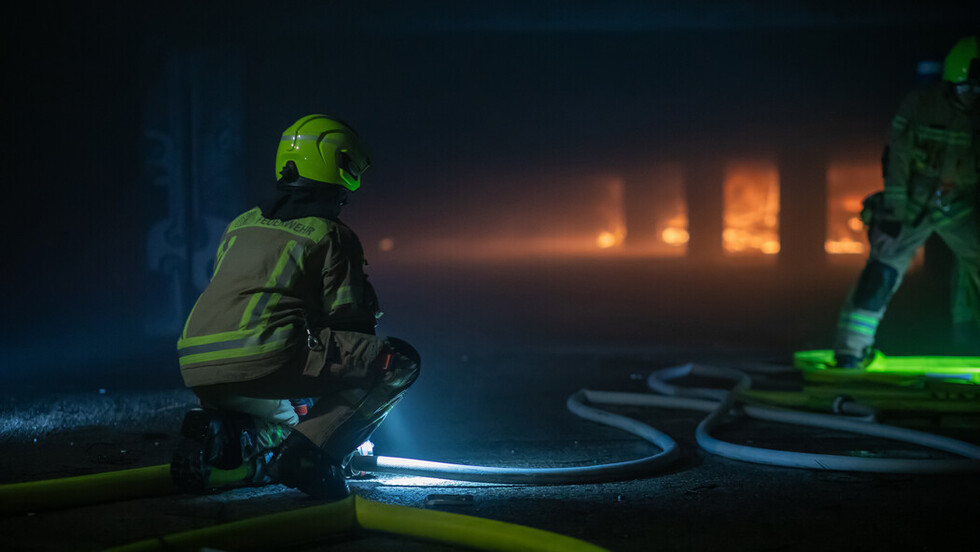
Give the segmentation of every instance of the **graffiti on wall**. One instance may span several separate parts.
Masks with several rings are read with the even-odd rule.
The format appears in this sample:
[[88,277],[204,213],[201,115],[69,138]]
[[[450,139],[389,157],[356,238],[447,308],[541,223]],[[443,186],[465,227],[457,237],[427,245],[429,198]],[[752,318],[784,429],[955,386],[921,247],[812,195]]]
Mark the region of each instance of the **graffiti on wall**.
[[195,300],[208,283],[220,235],[228,221],[243,210],[245,193],[241,167],[242,159],[243,107],[242,89],[243,63],[235,54],[210,50],[179,50],[162,54],[147,81],[143,110],[143,182],[152,189],[154,220],[150,223],[146,238],[148,275],[152,283],[148,288],[146,330],[151,335],[178,334]]

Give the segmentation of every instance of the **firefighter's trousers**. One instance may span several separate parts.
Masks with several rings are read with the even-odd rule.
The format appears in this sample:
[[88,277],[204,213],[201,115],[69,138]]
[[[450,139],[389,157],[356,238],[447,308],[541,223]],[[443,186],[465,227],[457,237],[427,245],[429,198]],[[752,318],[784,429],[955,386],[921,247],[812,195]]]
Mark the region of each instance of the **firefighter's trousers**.
[[953,219],[940,212],[929,212],[917,226],[903,225],[897,236],[890,236],[874,224],[869,231],[870,256],[857,284],[849,293],[840,316],[835,344],[836,353],[861,358],[873,347],[878,325],[894,292],[898,289],[909,265],[918,250],[935,231],[955,255],[957,263],[951,315],[954,324],[980,324],[980,238],[976,211],[971,208],[959,212]]
[[[204,407],[250,414],[256,421],[260,445],[264,448],[276,447],[290,430],[298,431],[324,450],[337,465],[374,432],[419,374],[419,363],[398,354],[380,337],[363,333],[325,329],[318,332],[318,340],[301,361],[255,380],[197,387],[193,389]],[[316,402],[300,422],[289,399],[314,397]]]

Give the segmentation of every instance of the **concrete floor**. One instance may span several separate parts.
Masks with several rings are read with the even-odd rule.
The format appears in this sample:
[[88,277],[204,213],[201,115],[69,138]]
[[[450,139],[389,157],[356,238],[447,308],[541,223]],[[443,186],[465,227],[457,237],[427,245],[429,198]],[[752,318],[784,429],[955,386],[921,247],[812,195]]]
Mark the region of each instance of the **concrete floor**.
[[[441,270],[381,265],[371,273],[387,312],[381,330],[413,342],[425,358],[421,377],[375,435],[376,454],[500,466],[570,466],[630,459],[655,453],[652,446],[619,431],[579,419],[565,409],[565,399],[578,388],[642,391],[650,370],[690,361],[737,367],[763,363],[789,363],[794,349],[828,347],[840,300],[861,267],[848,266],[809,278],[764,267],[698,269],[667,262],[654,265],[625,260],[603,263],[538,262],[533,273],[518,265],[449,266]],[[975,508],[980,476],[877,475],[776,468],[734,461],[702,453],[693,438],[701,413],[658,409],[617,408],[671,435],[680,445],[680,459],[665,472],[617,483],[550,486],[460,484],[381,475],[352,483],[353,491],[370,500],[425,508],[430,494],[472,496],[470,504],[435,508],[546,529],[615,550],[980,550]],[[170,338],[147,344],[139,362],[124,360],[102,367],[23,367],[0,375],[0,483],[27,481],[168,463],[183,412],[194,404],[193,395],[180,387]],[[273,486],[205,496],[167,496],[0,519],[0,547],[4,550],[94,550],[199,527],[315,504],[296,491]],[[942,454],[907,445],[834,432],[737,419],[718,434],[726,440],[775,448],[868,456],[927,458]],[[890,354],[930,354],[943,349],[944,292],[913,273],[895,300],[878,337]],[[449,550],[453,549],[384,535],[369,534],[334,541],[283,547],[288,550]],[[975,419],[953,416],[903,415],[891,421],[980,443]]]
[[[649,423],[676,438],[681,448],[681,459],[667,471],[638,480],[601,484],[545,486],[472,484],[385,475],[351,483],[355,493],[374,501],[425,508],[429,495],[472,496],[472,504],[434,508],[536,527],[579,538],[616,551],[660,549],[709,550],[964,550],[980,546],[973,507],[980,477],[885,475],[809,471],[748,464],[708,455],[699,450],[692,436],[701,413],[625,407],[614,410]],[[453,369],[435,368],[426,375],[434,380],[413,390],[374,437],[378,454],[500,466],[563,466],[630,459],[654,453],[654,447],[622,432],[576,418],[564,408],[564,399],[578,387],[640,391],[652,362],[629,355],[537,352],[457,359]],[[24,481],[167,463],[182,411],[194,401],[187,391],[163,390],[94,394],[64,394],[53,400],[4,406],[5,440],[2,444],[2,482]],[[276,486],[199,497],[176,495],[0,519],[0,532],[8,550],[96,550],[159,535],[315,504],[296,491]],[[737,419],[719,435],[732,441],[784,449],[881,456],[938,457],[942,454],[912,446],[834,432]],[[285,549],[310,550],[450,550],[454,548],[368,533],[357,538]],[[899,422],[979,442],[975,428],[965,426],[963,417],[904,416]],[[35,426],[36,443],[27,425],[13,426],[13,419],[51,420],[52,427]],[[461,394],[454,379],[467,377],[480,396]],[[85,425],[72,427],[71,419],[80,417]],[[102,413],[86,419],[84,413]]]

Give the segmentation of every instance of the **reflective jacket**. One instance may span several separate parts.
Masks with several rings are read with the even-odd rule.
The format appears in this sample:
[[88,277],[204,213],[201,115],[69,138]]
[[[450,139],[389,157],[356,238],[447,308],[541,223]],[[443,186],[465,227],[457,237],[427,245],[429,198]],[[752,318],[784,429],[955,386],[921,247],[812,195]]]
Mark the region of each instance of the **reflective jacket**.
[[260,378],[307,356],[307,336],[322,327],[372,333],[380,313],[376,296],[363,270],[364,260],[362,247],[356,235],[339,220],[313,216],[286,220],[264,217],[261,209],[256,207],[240,215],[229,224],[220,242],[210,283],[192,309],[177,345],[180,368],[185,384],[190,387]]
[[968,112],[954,104],[954,93],[946,82],[941,82],[915,91],[906,96],[892,122],[888,157],[885,169],[885,208],[893,219],[910,222],[930,212],[940,218],[956,219],[969,215],[976,200],[978,176],[980,172],[980,137],[978,133],[978,111]]

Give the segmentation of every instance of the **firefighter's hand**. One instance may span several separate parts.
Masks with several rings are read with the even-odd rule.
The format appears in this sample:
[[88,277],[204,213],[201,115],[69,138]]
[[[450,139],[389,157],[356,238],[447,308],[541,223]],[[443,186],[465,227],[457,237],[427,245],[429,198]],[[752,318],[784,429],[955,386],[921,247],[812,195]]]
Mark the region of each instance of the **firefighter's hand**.
[[890,200],[883,195],[872,218],[881,221],[893,221],[897,223],[906,222],[910,222],[910,215],[905,201]]
[[880,231],[893,238],[897,237],[901,231],[902,227],[902,223],[897,220],[886,220],[878,223],[878,228]]

